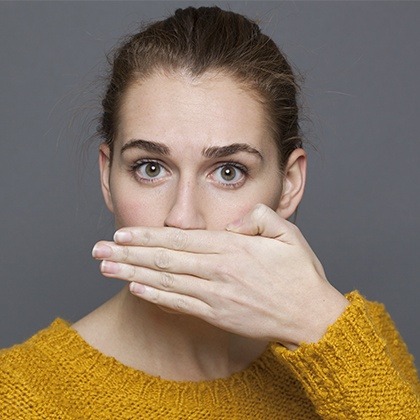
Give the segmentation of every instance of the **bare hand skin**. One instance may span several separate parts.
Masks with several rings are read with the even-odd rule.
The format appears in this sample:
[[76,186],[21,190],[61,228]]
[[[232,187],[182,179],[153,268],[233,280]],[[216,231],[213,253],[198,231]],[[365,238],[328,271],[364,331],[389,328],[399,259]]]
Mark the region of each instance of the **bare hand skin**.
[[267,206],[259,204],[241,220],[227,227],[228,231],[184,230],[173,228],[159,228],[141,227],[120,229],[114,236],[115,242],[100,241],[94,248],[93,257],[102,259],[101,270],[104,276],[121,279],[131,282],[130,289],[136,296],[160,306],[200,318],[211,324],[229,332],[251,338],[278,342],[290,349],[295,349],[302,343],[317,342],[324,334],[328,326],[332,324],[344,310],[349,302],[327,280],[321,264],[296,226],[280,217]]

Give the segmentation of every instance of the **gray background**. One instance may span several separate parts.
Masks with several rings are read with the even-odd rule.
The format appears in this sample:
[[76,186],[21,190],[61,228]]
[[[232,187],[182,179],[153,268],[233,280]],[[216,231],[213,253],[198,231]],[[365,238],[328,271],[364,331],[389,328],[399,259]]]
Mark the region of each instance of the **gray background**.
[[98,239],[111,238],[114,223],[102,203],[96,166],[97,144],[91,137],[95,130],[101,80],[105,67],[105,54],[123,34],[135,30],[135,22],[164,17],[177,7],[193,4],[218,4],[259,20],[265,32],[274,38],[305,77],[303,96],[306,117],[305,130],[307,138],[317,149],[309,148],[310,162],[306,196],[299,210],[298,224],[323,263],[330,281],[343,293],[357,288],[370,299],[384,302],[418,362],[420,358],[420,339],[418,332],[420,284],[419,279],[420,257],[418,238],[420,231],[419,157],[420,61],[420,4],[416,2],[170,2],[1,2],[0,10],[1,67],[0,71],[1,97],[0,211],[2,224],[0,239],[0,348],[22,341],[58,316],[73,322],[96,307],[121,287],[120,282],[100,277],[97,264],[90,256],[92,246]]

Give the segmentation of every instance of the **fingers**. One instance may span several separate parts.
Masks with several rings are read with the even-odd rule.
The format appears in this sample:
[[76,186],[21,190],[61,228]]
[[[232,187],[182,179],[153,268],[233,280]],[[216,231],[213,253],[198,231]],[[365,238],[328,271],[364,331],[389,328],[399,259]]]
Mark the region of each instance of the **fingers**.
[[[158,247],[195,253],[220,253],[223,249],[223,242],[219,236],[216,239],[212,232],[203,230],[184,230],[176,228],[134,227],[129,228],[123,228],[117,231],[114,236],[114,241],[119,244],[124,245],[148,247]],[[220,231],[219,235],[226,236],[226,232]]]
[[164,271],[176,274],[192,274],[205,279],[209,277],[212,268],[216,264],[217,255],[196,254],[182,251],[176,251],[164,248],[153,247],[127,246],[118,245],[112,242],[100,241],[94,248],[92,252],[93,257],[97,259],[102,259],[109,263],[107,267],[116,267],[111,262],[141,267],[159,271]]
[[[161,228],[155,227],[126,227],[117,231],[114,236],[115,244],[123,246],[149,248],[161,248],[199,254],[221,254],[229,250],[232,246],[241,244],[242,240],[229,232],[223,231],[189,230],[165,227]],[[293,232],[297,229],[295,225],[283,219],[274,211],[266,205],[258,204],[247,214],[242,219],[227,226],[228,231],[252,236],[259,235],[264,237],[280,239],[293,236]],[[103,252],[94,254],[99,249],[95,249],[93,254],[94,258],[109,258],[113,252],[108,249],[108,254]],[[130,248],[123,248],[122,252],[130,252]],[[128,254],[126,260],[129,261]]]
[[206,296],[210,295],[212,287],[208,281],[203,279],[188,275],[175,274],[170,272],[158,271],[143,267],[109,261],[103,261],[101,264],[101,271],[104,276],[110,277],[137,283],[155,288],[163,291],[196,297]]
[[[116,232],[115,237],[117,243],[102,241],[97,243],[92,252],[94,258],[110,261],[178,274],[187,274],[206,279],[211,278],[214,267],[219,266],[221,262],[217,257],[229,255],[233,258],[240,251],[253,251],[255,247],[264,246],[260,241],[266,241],[266,238],[277,239],[284,243],[296,243],[296,227],[282,218],[275,212],[267,206],[260,204],[244,217],[240,223],[227,228],[232,232],[219,231],[191,230],[187,231],[174,228],[154,228],[146,227],[124,228]],[[255,238],[250,242],[249,236],[259,235],[259,239]],[[243,234],[235,235],[231,232]]]
[[296,226],[279,216],[276,212],[266,205],[258,204],[240,220],[233,223],[227,226],[227,230],[233,232],[248,235],[259,235],[269,238],[278,239],[286,243],[292,243],[297,230],[298,230]]
[[175,311],[205,319],[211,316],[211,306],[197,298],[154,288],[149,286],[140,285],[136,283],[130,283],[130,289],[131,293],[144,300],[148,301],[157,305],[162,306]]
[[205,318],[210,316],[211,310],[211,306],[202,298],[211,295],[211,283],[207,282],[192,276],[175,274],[166,272],[158,271],[126,264],[103,261],[101,265],[102,274],[108,277],[123,279],[130,282],[130,290],[132,294],[157,305],[162,306],[175,311],[194,316]]

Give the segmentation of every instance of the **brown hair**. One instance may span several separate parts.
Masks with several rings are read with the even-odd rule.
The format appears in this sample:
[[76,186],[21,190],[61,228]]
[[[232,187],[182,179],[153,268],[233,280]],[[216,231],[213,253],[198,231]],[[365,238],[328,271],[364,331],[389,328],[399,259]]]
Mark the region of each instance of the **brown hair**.
[[177,9],[174,14],[166,19],[148,25],[141,31],[129,37],[116,49],[110,62],[112,67],[108,86],[102,103],[103,113],[100,121],[99,134],[112,150],[118,122],[118,113],[124,93],[132,82],[144,79],[157,71],[185,71],[193,77],[197,77],[209,71],[221,72],[232,77],[256,95],[261,104],[265,107],[270,129],[278,148],[281,171],[291,152],[302,145],[298,117],[297,93],[298,87],[291,66],[273,41],[262,33],[258,25],[242,15],[215,7]]

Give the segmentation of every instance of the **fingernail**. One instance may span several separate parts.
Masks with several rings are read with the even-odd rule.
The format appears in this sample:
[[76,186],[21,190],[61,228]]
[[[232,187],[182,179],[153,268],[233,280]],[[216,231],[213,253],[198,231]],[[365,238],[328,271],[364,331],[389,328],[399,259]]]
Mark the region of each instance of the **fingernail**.
[[114,235],[114,241],[116,242],[123,243],[127,243],[132,241],[133,237],[131,232],[123,231],[117,231]]
[[135,282],[131,282],[129,286],[130,292],[135,295],[139,295],[144,294],[144,293],[146,289],[144,285]]
[[109,246],[101,244],[96,244],[93,249],[92,252],[92,256],[95,258],[107,258],[111,257],[112,253],[112,250]]
[[242,219],[238,219],[230,223],[226,226],[226,230],[232,230],[236,228],[237,228],[243,224],[243,219],[241,218]]
[[100,269],[102,273],[111,274],[117,274],[119,270],[119,264],[114,262],[108,261],[102,261],[100,267]]

